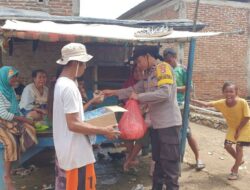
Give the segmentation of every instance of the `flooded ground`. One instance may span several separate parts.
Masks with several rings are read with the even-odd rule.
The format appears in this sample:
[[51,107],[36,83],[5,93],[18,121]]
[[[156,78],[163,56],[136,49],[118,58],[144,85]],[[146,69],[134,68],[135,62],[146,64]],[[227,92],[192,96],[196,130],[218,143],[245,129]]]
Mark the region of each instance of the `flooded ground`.
[[[124,190],[131,189],[138,184],[145,184],[149,186],[151,182],[149,175],[144,175],[149,173],[149,165],[150,157],[144,157],[140,159],[141,161],[140,165],[136,169],[132,169],[128,172],[124,173],[122,167],[123,159],[121,158],[113,160],[110,156],[106,155],[104,156],[106,157],[96,162],[95,166],[97,177],[97,183],[98,181],[97,188],[99,190],[117,190],[118,185],[120,190]],[[52,185],[54,186],[54,167],[53,158],[54,150],[47,150],[34,158],[30,162],[26,163],[26,169],[31,165],[35,165],[36,169],[32,171],[30,175],[22,176],[18,175],[14,175],[14,181],[18,189],[26,189],[30,190],[37,189],[42,190],[43,188],[45,189]]]
[[[227,176],[233,163],[233,159],[227,154],[223,148],[223,144],[225,133],[220,131],[199,125],[192,124],[192,132],[199,143],[201,156],[207,166],[203,171],[197,172],[193,166],[194,160],[193,154],[187,145],[184,162],[182,165],[182,175],[180,179],[180,190],[249,190],[248,184],[250,179],[250,148],[245,148],[245,157],[244,155],[245,164],[240,169],[240,178],[236,181],[228,181]],[[98,155],[97,157],[102,159],[97,161],[96,165],[97,179],[97,190],[135,190],[137,186],[139,190],[151,190],[151,178],[149,175],[149,167],[151,159],[150,155],[139,157],[140,163],[136,170],[132,170],[126,173],[122,172],[122,161],[123,163],[122,155],[118,155],[119,159],[113,160],[107,154],[107,152],[111,152],[115,150],[109,147],[108,149],[101,149],[101,153],[106,156]],[[38,167],[29,175],[21,177],[22,176],[15,176],[14,179],[18,190],[26,189],[27,190],[34,190],[32,189],[44,190],[51,185],[54,185],[54,167],[53,160],[54,150],[48,150],[33,158],[26,166],[33,164]],[[115,149],[116,151],[120,152],[120,149]],[[52,188],[47,188],[48,189],[54,189]]]

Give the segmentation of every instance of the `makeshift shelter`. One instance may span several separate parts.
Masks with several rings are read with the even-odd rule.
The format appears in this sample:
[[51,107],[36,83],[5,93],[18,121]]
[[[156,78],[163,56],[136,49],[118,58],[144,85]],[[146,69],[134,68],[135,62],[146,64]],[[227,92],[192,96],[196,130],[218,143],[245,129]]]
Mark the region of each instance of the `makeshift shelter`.
[[[220,33],[194,33],[186,32],[192,28],[192,21],[188,20],[151,21],[130,21],[120,20],[92,19],[77,17],[47,16],[39,14],[30,16],[23,15],[23,12],[9,16],[6,12],[2,19],[12,18],[20,20],[31,21],[33,22],[26,22],[14,20],[7,20],[1,29],[3,37],[3,47],[7,47],[4,51],[9,53],[3,55],[2,63],[14,65],[20,70],[21,75],[28,76],[32,69],[37,68],[41,68],[47,70],[50,76],[54,76],[55,66],[55,62],[60,56],[60,49],[65,43],[71,41],[82,42],[86,44],[89,52],[95,56],[90,65],[92,66],[87,73],[88,76],[93,76],[92,80],[96,81],[99,76],[99,83],[106,84],[110,82],[117,86],[128,77],[129,73],[128,67],[123,66],[130,55],[131,57],[131,48],[135,45],[141,44],[160,45],[160,43],[179,41],[186,41],[194,36],[204,36],[217,35]],[[117,74],[117,76],[106,76],[102,72],[107,73],[105,70],[111,71],[109,73]],[[198,29],[201,30],[206,24],[198,23]],[[139,35],[135,36],[136,32]],[[29,79],[25,79],[27,82]]]
[[[128,76],[129,72],[127,68],[124,64],[131,55],[132,49],[135,45],[145,44],[159,46],[163,43],[179,41],[183,42],[188,41],[192,38],[213,36],[223,34],[220,32],[209,32],[205,33],[193,32],[188,32],[192,27],[192,21],[186,20],[156,21],[129,21],[113,20],[91,19],[76,17],[42,16],[26,16],[20,17],[11,15],[11,19],[15,18],[16,20],[7,20],[5,24],[1,27],[2,41],[2,50],[9,53],[3,55],[3,64],[8,64],[13,65],[23,72],[29,71],[38,66],[43,68],[48,71],[52,77],[55,72],[55,60],[60,57],[60,50],[63,45],[68,42],[82,42],[86,44],[88,49],[94,56],[92,62],[92,66],[86,75],[87,79],[95,82],[94,87],[98,89],[108,87],[118,87]],[[51,137],[44,137],[39,139],[39,144],[31,150],[29,150],[22,158],[22,162],[49,146],[53,146],[53,142]],[[205,25],[198,22],[198,29],[202,29]],[[27,49],[21,49],[26,46],[33,47],[27,53]],[[26,56],[27,60],[20,63],[22,56]],[[47,56],[42,54],[44,57],[37,55],[42,52],[47,52]],[[32,22],[16,21],[18,20],[33,21]],[[2,150],[0,146],[0,154],[2,154]],[[38,61],[38,58],[43,59]]]

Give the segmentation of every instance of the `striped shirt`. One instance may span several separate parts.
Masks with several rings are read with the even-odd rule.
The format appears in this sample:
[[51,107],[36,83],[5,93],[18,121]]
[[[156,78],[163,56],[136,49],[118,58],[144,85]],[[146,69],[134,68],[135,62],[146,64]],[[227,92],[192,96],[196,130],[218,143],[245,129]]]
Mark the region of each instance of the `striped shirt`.
[[14,117],[14,114],[9,112],[8,109],[9,109],[11,105],[9,101],[5,98],[3,94],[0,91],[0,118],[5,120],[12,121]]

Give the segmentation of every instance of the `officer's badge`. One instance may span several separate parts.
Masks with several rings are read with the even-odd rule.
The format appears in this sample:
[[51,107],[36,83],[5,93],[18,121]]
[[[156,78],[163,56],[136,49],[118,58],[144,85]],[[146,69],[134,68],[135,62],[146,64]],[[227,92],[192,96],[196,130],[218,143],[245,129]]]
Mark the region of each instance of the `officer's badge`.
[[162,74],[166,73],[166,67],[164,65],[160,65],[160,69]]
[[173,73],[172,75],[171,67],[170,65],[164,62],[163,62],[159,64],[158,64],[156,68],[156,72],[157,82],[158,80],[157,85],[160,86],[167,84],[173,84],[174,82]]

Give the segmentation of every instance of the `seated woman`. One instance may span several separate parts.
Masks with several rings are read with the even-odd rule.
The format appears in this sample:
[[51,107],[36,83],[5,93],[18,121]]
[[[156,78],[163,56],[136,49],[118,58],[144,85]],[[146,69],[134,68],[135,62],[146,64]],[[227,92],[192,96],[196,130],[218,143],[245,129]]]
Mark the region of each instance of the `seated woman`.
[[[20,115],[19,107],[13,87],[16,85],[17,79],[18,71],[12,67],[7,66],[3,66],[0,70],[0,141],[4,147],[4,179],[5,185],[7,190],[15,190],[14,186],[11,180],[11,163],[19,158],[20,149],[23,151],[32,145],[37,142],[34,128],[31,126],[32,122],[26,118],[21,116]],[[25,140],[29,140],[30,144],[24,144],[28,141]],[[29,136],[29,139],[25,138]]]
[[91,110],[93,109],[92,105],[100,104],[103,100],[104,96],[101,94],[97,94],[96,92],[96,96],[95,94],[92,98],[89,98],[87,94],[85,85],[83,80],[78,80],[78,86],[80,93],[82,97],[83,103],[82,101],[83,105],[84,111]]
[[25,87],[22,94],[20,103],[20,107],[22,114],[28,118],[30,118],[37,121],[42,120],[44,115],[47,114],[47,107],[48,91],[48,87],[45,86],[47,81],[47,75],[45,71],[43,70],[34,70],[32,73],[33,83],[30,84]]

